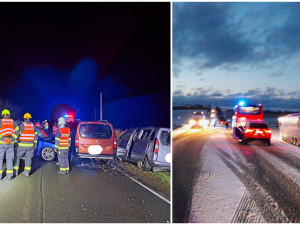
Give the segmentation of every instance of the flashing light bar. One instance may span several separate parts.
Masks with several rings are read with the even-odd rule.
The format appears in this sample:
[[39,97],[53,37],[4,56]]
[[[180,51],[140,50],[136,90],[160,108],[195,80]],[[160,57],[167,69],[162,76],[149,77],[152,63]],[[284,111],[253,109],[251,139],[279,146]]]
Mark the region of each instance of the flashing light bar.
[[70,118],[74,116],[70,115],[64,115],[64,117],[67,117]]
[[240,106],[244,106],[245,104],[245,102],[244,101],[240,101],[239,104]]

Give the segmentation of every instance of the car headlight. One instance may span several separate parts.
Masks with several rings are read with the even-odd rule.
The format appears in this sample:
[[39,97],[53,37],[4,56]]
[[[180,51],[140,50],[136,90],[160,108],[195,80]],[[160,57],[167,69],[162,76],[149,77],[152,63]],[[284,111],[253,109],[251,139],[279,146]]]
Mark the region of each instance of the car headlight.
[[189,124],[192,126],[196,125],[196,121],[195,120],[191,120],[190,119]]

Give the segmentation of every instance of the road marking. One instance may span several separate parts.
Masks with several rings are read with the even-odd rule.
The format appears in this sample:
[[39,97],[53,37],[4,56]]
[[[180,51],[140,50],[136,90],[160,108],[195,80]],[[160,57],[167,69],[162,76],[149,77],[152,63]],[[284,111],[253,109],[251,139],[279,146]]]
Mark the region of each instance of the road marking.
[[111,166],[123,174],[130,179],[146,189],[147,190],[149,191],[169,204],[171,204],[169,200],[164,197],[151,189],[145,185],[135,179],[122,171],[116,167],[112,165]]

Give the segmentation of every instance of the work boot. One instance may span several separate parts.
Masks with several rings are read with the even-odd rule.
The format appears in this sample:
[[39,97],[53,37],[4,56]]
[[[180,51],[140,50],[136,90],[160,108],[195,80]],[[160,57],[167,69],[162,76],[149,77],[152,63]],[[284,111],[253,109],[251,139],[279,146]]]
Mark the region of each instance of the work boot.
[[8,180],[10,180],[14,177],[11,176],[7,176]]
[[66,170],[66,174],[69,174],[69,170]]
[[62,170],[56,172],[59,174],[64,175],[66,174],[66,171],[60,171]]
[[59,162],[56,162],[56,165],[60,165]]
[[30,175],[30,171],[26,170],[22,173],[26,174],[24,175],[28,177]]
[[18,176],[19,175],[18,170],[14,170],[15,175]]

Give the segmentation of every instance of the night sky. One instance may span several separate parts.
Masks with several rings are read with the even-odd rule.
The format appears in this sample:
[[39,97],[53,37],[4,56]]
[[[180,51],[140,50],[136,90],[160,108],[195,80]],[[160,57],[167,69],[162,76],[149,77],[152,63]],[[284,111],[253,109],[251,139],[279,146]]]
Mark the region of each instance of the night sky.
[[7,99],[22,108],[22,113],[29,112],[33,115],[34,119],[49,119],[51,110],[55,105],[60,103],[69,104],[77,110],[77,117],[83,119],[94,119],[95,108],[99,120],[99,93],[103,92],[103,118],[122,128],[143,125],[156,125],[169,126],[170,118],[170,3],[102,3],[98,2],[88,3],[66,3],[52,2],[50,3],[0,3],[0,78],[1,84],[0,93],[1,99]]
[[274,3],[270,2],[264,3],[244,3],[240,2],[230,3],[214,2],[216,3],[173,3],[173,105],[199,104],[233,108],[241,98],[252,104],[262,103],[264,107],[273,110],[300,110],[300,43],[300,3]]

